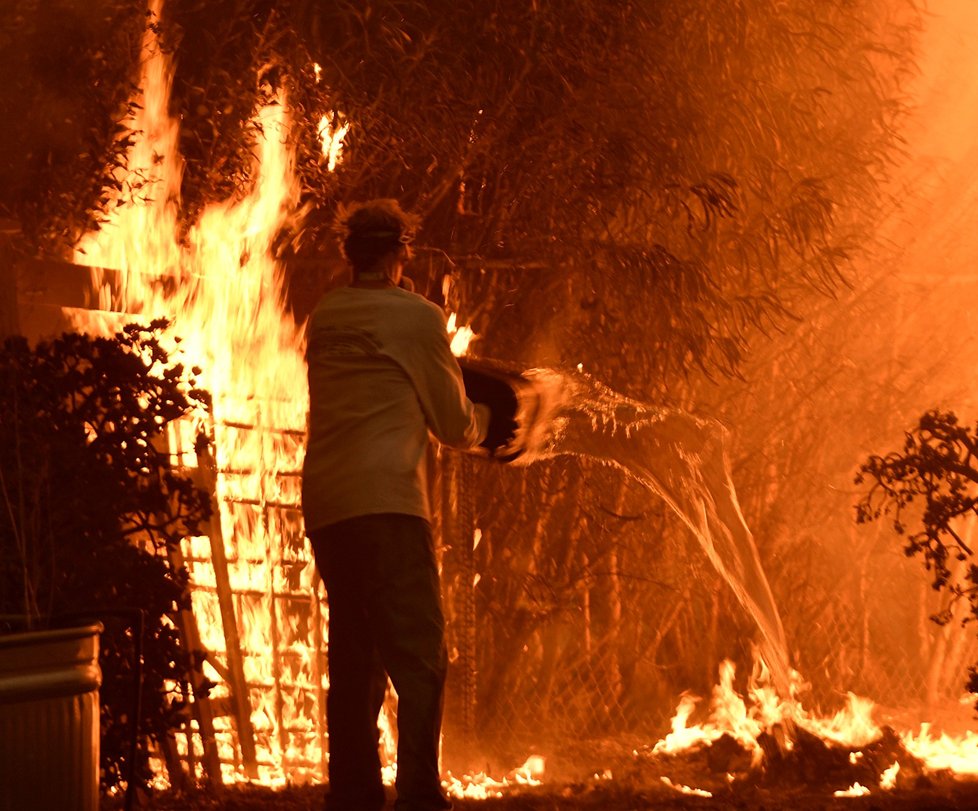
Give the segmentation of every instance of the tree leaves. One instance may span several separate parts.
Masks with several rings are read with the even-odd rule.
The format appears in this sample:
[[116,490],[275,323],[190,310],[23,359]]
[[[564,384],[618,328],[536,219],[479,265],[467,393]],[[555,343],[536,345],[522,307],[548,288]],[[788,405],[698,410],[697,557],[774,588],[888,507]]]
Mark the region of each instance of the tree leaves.
[[103,187],[112,182],[114,166],[127,147],[124,114],[128,100],[135,95],[134,81],[144,16],[138,6],[124,0],[96,0],[85,5],[65,0],[40,3],[18,0],[0,5],[0,72],[5,78],[0,94],[0,215],[17,219],[30,243],[47,253],[68,250],[83,233],[98,226],[102,212],[99,202]]
[[[857,523],[867,523],[890,515],[893,529],[902,539],[906,556],[922,556],[926,569],[932,572],[934,589],[947,589],[956,599],[966,597],[970,604],[971,620],[978,618],[978,566],[968,565],[963,583],[952,578],[951,561],[969,561],[974,554],[959,532],[964,518],[978,514],[978,427],[962,425],[955,413],[932,410],[923,415],[914,429],[906,433],[903,449],[882,456],[873,455],[861,465],[855,480],[857,484],[868,484],[868,491],[855,507]],[[949,610],[933,618],[943,625],[951,615]]]

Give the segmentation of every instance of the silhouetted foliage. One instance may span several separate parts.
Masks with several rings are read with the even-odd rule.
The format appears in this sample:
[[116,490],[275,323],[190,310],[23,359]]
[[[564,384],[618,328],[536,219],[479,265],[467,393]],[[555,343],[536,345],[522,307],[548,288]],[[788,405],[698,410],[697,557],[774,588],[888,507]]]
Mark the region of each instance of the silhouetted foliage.
[[[765,0],[540,3],[519,7],[503,2],[416,2],[385,0],[361,5],[292,3],[308,56],[291,70],[307,136],[300,140],[300,163],[310,200],[329,211],[339,199],[377,194],[400,197],[425,216],[420,242],[459,282],[453,304],[483,338],[475,351],[527,363],[581,363],[613,386],[639,397],[660,393],[692,373],[737,374],[752,335],[783,325],[801,296],[836,291],[873,218],[901,115],[899,80],[908,66],[914,18],[911,5],[876,2],[776,3]],[[336,110],[352,121],[345,161],[327,177],[313,132],[319,116]],[[308,70],[313,58],[323,66],[318,84]]]
[[[907,433],[903,449],[881,456],[873,455],[861,466],[855,480],[857,484],[869,484],[869,490],[856,507],[856,522],[865,523],[891,514],[893,530],[904,539],[904,551],[909,556],[921,555],[927,570],[932,572],[934,590],[948,590],[955,599],[967,598],[971,616],[964,621],[978,619],[978,565],[968,562],[962,578],[955,578],[949,564],[953,561],[966,562],[973,560],[973,551],[959,533],[962,518],[978,515],[978,427],[962,425],[955,413],[933,410],[924,414],[915,428]],[[978,693],[978,666],[971,666],[968,690]],[[953,615],[948,608],[931,618],[939,624],[947,624]]]
[[133,96],[146,9],[128,0],[92,0],[83,4],[70,0],[18,0],[0,3],[0,174],[0,216],[17,219],[34,248],[53,254],[68,249],[87,231],[98,227],[102,209],[108,204],[110,187],[121,188],[120,168],[132,136],[125,122]]
[[139,779],[144,782],[150,778],[145,741],[158,738],[177,726],[183,703],[167,684],[185,680],[190,661],[180,645],[173,618],[185,602],[186,572],[172,568],[166,552],[187,535],[197,534],[211,511],[208,496],[170,468],[164,440],[166,427],[200,402],[202,395],[190,389],[182,365],[170,363],[158,340],[159,322],[149,327],[129,325],[112,340],[69,333],[31,348],[22,337],[7,338],[0,349],[0,614],[25,616],[30,627],[41,627],[85,615],[105,622],[99,659],[103,672],[101,726],[102,785],[105,790],[127,779],[134,666],[134,640],[131,625],[117,615],[118,608],[145,610],[144,661]]

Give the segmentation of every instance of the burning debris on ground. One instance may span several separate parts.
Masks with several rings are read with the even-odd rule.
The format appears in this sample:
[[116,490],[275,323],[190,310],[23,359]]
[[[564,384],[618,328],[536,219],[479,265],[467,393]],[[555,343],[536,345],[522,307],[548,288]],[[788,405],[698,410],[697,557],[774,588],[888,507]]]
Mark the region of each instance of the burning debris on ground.
[[883,728],[881,739],[859,749],[835,745],[801,729],[788,746],[782,734],[762,733],[757,740],[764,754],[759,764],[753,765],[753,754],[727,733],[715,741],[678,754],[654,754],[650,749],[636,753],[634,767],[640,776],[660,772],[664,778],[682,785],[694,785],[716,796],[763,790],[773,793],[820,793],[827,797],[845,791],[858,783],[875,795],[897,788],[906,792],[933,789],[938,783],[946,789],[954,782],[952,773],[926,775],[922,762],[909,753],[894,730]]

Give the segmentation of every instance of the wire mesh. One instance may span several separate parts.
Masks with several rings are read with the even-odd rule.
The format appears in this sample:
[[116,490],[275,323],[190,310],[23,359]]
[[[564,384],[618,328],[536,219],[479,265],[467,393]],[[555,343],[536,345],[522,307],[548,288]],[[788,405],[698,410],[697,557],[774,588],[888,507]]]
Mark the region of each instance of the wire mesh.
[[[534,748],[554,750],[588,741],[597,746],[611,739],[652,743],[664,735],[683,691],[708,697],[723,658],[735,661],[743,694],[751,669],[755,628],[715,570],[667,512],[613,472],[576,461],[559,460],[503,475],[473,467],[473,493],[489,494],[474,510],[483,539],[476,552],[474,585],[452,576],[451,556],[447,556],[447,599],[451,605],[475,595],[476,735],[482,748],[517,759]],[[882,721],[914,708],[918,713],[961,697],[967,666],[978,654],[972,628],[956,621],[939,628],[929,617],[943,606],[918,561],[906,558],[896,541],[881,529],[861,538],[843,508],[838,521],[826,521],[827,540],[810,537],[761,538],[789,638],[791,661],[811,687],[800,696],[807,709],[834,713],[851,690],[881,704]],[[519,502],[532,496],[532,507]]]

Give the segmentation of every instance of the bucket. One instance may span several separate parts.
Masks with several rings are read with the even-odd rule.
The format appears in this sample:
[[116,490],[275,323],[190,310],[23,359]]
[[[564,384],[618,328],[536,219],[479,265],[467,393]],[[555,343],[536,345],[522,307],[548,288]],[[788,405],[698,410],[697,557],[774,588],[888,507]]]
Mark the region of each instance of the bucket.
[[525,444],[538,414],[538,394],[534,387],[533,382],[514,370],[497,363],[483,359],[459,358],[466,396],[473,402],[487,405],[490,410],[490,421],[486,438],[481,446],[494,459],[504,462],[510,462],[520,457],[526,449]]
[[98,804],[99,770],[99,689],[101,677],[98,661],[100,623],[75,627],[0,636],[0,811],[96,811]]

